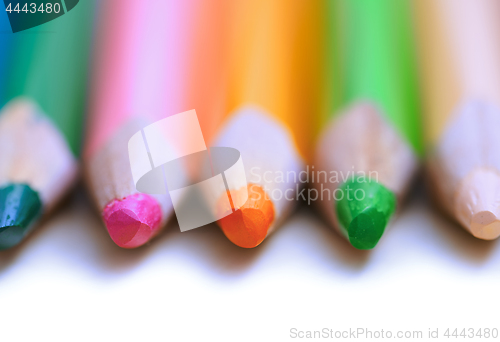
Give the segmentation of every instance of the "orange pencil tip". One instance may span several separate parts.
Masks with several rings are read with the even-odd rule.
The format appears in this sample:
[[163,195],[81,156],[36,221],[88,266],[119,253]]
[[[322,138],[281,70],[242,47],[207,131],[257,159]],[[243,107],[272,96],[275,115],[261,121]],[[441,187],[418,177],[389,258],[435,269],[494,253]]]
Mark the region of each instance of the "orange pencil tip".
[[[259,245],[266,237],[269,229],[274,220],[275,212],[274,206],[271,200],[266,194],[263,188],[259,185],[253,184],[248,184],[248,199],[242,207],[231,214],[217,221],[227,238],[236,245],[245,248],[253,248]],[[229,191],[232,199],[236,198],[243,193],[243,189]],[[218,210],[227,210],[230,208],[221,208]]]

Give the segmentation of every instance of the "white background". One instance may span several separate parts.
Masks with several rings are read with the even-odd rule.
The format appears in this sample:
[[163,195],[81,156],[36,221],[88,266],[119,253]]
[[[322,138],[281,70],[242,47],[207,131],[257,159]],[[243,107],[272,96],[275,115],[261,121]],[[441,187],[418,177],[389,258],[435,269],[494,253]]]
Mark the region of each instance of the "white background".
[[136,250],[123,250],[113,244],[83,192],[79,190],[19,247],[0,253],[0,341],[28,340],[33,341],[152,341],[272,341],[309,340],[290,337],[290,329],[295,328],[302,331],[327,329],[340,330],[366,328],[376,331],[422,330],[426,338],[429,328],[439,328],[440,340],[449,340],[442,336],[446,328],[500,328],[500,247],[498,243],[477,240],[428,206],[424,193],[413,194],[400,215],[373,252],[360,252],[351,247],[308,208],[302,208],[258,248],[247,251],[232,245],[215,225],[183,233],[173,223],[162,235],[147,246]]

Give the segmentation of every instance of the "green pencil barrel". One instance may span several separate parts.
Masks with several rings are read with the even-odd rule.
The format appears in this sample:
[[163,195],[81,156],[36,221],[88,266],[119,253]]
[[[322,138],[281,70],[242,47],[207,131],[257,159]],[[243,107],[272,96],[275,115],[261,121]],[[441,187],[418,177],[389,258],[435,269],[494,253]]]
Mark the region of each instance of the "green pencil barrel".
[[[422,152],[422,144],[417,75],[417,68],[409,0],[328,0],[328,38],[325,44],[327,58],[325,90],[328,118],[324,124],[325,136],[318,142],[317,158],[329,170],[358,168],[362,171],[380,171],[383,177],[374,179],[361,176],[338,185],[344,196],[334,200],[330,209],[334,211],[337,220],[332,221],[349,240],[352,245],[359,249],[372,249],[377,245],[394,213],[407,182],[417,164],[412,150],[418,154]],[[388,135],[392,142],[399,145],[393,154],[383,143],[389,141],[381,138],[381,134]],[[341,122],[330,119],[344,112],[346,116]],[[390,181],[392,177],[406,180],[400,184]],[[364,195],[359,197],[344,195],[351,192]],[[380,121],[379,113],[384,116],[388,125]],[[371,134],[370,140],[359,134]],[[406,164],[399,169],[399,162]],[[396,131],[403,141],[396,136]],[[338,145],[332,147],[333,141]]]
[[366,100],[374,102],[381,109],[388,119],[408,141],[418,154],[422,152],[421,122],[419,115],[418,87],[414,38],[410,4],[408,0],[341,0],[338,4],[330,7],[331,15],[338,28],[336,49],[330,49],[331,53],[342,53],[340,64],[341,74],[336,89],[341,92],[343,107],[357,100]]
[[64,135],[74,154],[79,154],[82,137],[82,130],[84,117],[90,48],[91,41],[94,7],[95,1],[91,0],[81,1],[73,10],[54,20],[26,31],[14,34],[13,54],[14,58],[7,84],[7,101],[18,96],[29,97],[37,103],[43,111],[56,125]]

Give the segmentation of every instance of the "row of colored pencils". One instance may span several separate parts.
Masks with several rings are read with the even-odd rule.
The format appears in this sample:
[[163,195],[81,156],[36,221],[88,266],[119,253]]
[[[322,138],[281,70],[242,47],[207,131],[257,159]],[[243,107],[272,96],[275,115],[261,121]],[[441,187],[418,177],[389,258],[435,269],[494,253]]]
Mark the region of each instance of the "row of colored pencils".
[[[146,244],[159,233],[174,213],[169,195],[153,195],[137,192],[129,162],[128,141],[137,132],[153,122],[195,108],[206,141],[212,145],[236,148],[241,153],[248,184],[228,192],[233,201],[248,196],[241,208],[220,207],[216,210],[233,212],[217,221],[227,238],[238,246],[255,248],[291,214],[300,197],[305,199],[301,175],[307,174],[306,201],[315,201],[317,210],[357,249],[374,249],[402,202],[424,156],[427,161],[430,189],[437,203],[475,237],[488,240],[500,236],[500,152],[495,151],[500,123],[500,4],[495,0],[338,0],[334,1],[268,0],[238,1],[223,0],[149,1],[85,1],[59,19],[33,29],[31,34],[1,35],[0,45],[0,250],[19,244],[41,217],[59,204],[78,177],[79,168],[112,240],[120,247],[133,248]],[[0,16],[1,29],[8,26],[7,16]]]

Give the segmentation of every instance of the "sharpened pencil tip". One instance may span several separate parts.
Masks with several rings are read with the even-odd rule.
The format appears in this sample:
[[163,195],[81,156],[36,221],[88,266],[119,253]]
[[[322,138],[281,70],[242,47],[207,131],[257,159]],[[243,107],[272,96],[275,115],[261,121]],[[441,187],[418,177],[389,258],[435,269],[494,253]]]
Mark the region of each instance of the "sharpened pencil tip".
[[338,200],[336,205],[337,215],[341,227],[345,232],[350,242],[355,248],[364,250],[374,248],[377,244],[383,234],[388,223],[395,211],[396,203],[396,197],[393,193],[378,182],[363,177],[359,177],[348,181],[341,186],[342,194],[342,198]]
[[493,213],[489,211],[481,211],[473,215],[471,222],[471,231],[474,236],[481,239],[489,240],[496,239],[500,234],[500,221],[498,217]]
[[[247,188],[248,190],[248,199],[242,207],[231,214],[217,221],[227,238],[239,247],[248,248],[253,248],[259,245],[265,238],[274,220],[275,213],[274,206],[271,200],[267,195],[261,186],[254,184],[249,184]],[[238,196],[238,190],[230,192],[232,197]]]
[[103,211],[103,218],[109,234],[113,241],[119,246],[123,248],[136,248],[148,242],[159,231],[162,217],[161,209],[157,201],[151,196],[144,194],[135,194],[120,200],[114,200],[105,207]]
[[462,181],[457,193],[455,211],[459,222],[476,237],[481,239],[488,240],[495,239],[500,236],[500,206],[499,202],[500,194],[500,175],[496,170],[485,168],[479,168],[474,170]]
[[24,237],[28,234],[36,220],[40,215],[42,211],[42,204],[40,199],[38,193],[29,186],[25,184],[14,183],[6,186],[0,189],[0,250],[6,249],[14,246],[21,242]]

